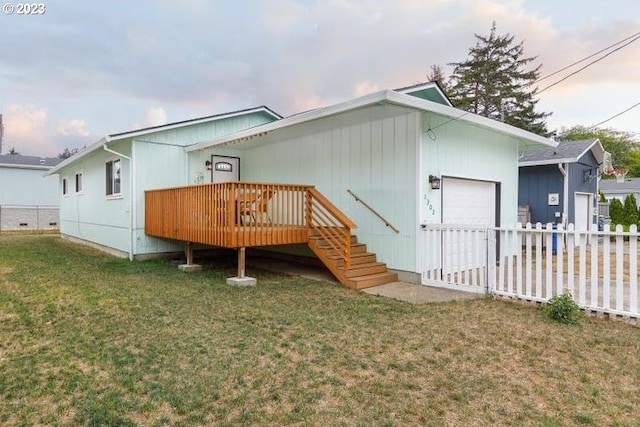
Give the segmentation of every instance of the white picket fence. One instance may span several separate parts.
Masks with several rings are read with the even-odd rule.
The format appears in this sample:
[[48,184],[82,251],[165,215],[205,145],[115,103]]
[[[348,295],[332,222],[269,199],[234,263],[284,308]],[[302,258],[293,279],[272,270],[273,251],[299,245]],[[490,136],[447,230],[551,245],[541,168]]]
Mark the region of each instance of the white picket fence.
[[636,226],[632,226],[629,232],[623,232],[620,226],[614,231],[610,231],[606,225],[604,231],[576,231],[571,223],[566,230],[560,226],[555,230],[552,225],[529,224],[503,228],[483,228],[439,224],[425,225],[423,283],[457,289],[541,302],[547,301],[553,296],[569,292],[580,306],[586,310],[619,316],[640,317],[638,298],[638,240],[640,236]]

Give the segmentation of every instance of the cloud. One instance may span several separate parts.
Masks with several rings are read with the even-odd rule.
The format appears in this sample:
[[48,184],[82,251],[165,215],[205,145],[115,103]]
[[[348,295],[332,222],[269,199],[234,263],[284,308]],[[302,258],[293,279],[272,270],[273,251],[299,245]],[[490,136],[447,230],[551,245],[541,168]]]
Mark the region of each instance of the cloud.
[[167,123],[167,115],[165,111],[162,107],[151,107],[147,109],[145,117],[145,125],[149,127],[154,126],[162,125]]
[[47,130],[49,115],[46,109],[40,106],[31,105],[9,104],[3,114],[4,132],[3,154],[11,148],[15,148],[21,154],[46,155],[52,154],[49,146],[51,139]]
[[60,122],[56,129],[56,136],[73,137],[80,137],[85,138],[91,136],[91,132],[86,129],[86,125],[84,120],[78,119],[72,119],[65,122]]

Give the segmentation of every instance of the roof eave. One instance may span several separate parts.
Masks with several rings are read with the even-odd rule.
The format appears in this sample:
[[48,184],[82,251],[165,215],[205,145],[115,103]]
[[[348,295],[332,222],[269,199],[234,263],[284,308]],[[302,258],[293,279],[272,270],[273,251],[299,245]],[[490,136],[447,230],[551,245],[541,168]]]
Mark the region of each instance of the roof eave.
[[562,159],[555,159],[527,161],[520,161],[518,164],[519,167],[537,166],[550,165],[555,165],[565,163],[576,163],[578,159],[568,158],[564,158]]
[[87,148],[77,153],[66,159],[48,171],[45,175],[52,175],[58,173],[59,170],[85,157],[95,151],[99,149],[106,143],[110,141],[108,137],[104,137],[98,141]]
[[458,120],[497,130],[523,141],[537,145],[556,147],[558,143],[554,141],[507,124],[441,104],[390,90],[384,90],[345,102],[325,107],[288,117],[281,120],[265,124],[216,139],[202,142],[185,148],[186,153],[256,137],[278,129],[326,117],[359,108],[381,103],[388,103],[443,115]]

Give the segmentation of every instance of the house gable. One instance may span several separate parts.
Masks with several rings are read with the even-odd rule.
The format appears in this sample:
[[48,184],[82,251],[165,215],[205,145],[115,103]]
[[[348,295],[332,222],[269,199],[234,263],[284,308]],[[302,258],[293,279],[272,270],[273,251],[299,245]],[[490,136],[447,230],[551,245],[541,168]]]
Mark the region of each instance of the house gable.
[[426,100],[449,106],[454,106],[437,82],[428,82],[426,83],[421,83],[407,87],[394,90],[397,91],[396,92],[409,95]]

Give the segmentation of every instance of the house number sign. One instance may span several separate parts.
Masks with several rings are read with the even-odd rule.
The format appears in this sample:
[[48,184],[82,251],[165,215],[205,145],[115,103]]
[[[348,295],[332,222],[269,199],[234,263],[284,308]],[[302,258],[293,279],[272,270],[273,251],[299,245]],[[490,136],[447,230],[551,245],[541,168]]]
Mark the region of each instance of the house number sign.
[[233,168],[232,164],[227,162],[219,162],[215,163],[215,170],[218,171],[231,172]]

